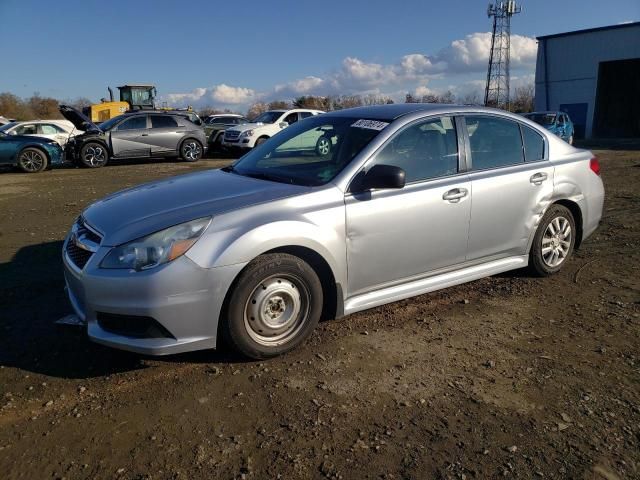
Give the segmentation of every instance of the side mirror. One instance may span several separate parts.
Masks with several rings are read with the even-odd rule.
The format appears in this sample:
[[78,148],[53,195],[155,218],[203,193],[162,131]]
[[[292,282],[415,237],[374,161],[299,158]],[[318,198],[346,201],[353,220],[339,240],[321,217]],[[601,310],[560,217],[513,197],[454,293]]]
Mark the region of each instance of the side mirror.
[[366,191],[374,189],[400,189],[404,187],[406,182],[406,175],[404,170],[398,166],[379,164],[370,168],[363,176],[359,186],[358,191]]
[[280,128],[283,129],[288,127],[289,125],[289,123],[287,122],[280,122],[279,125]]

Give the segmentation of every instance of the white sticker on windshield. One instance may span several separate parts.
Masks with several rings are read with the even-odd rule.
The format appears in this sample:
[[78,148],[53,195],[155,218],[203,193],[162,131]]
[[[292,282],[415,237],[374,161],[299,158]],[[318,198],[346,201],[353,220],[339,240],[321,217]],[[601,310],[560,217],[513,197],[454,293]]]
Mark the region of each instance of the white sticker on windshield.
[[380,121],[370,120],[361,119],[350,126],[353,127],[369,129],[380,131],[390,124],[389,123]]

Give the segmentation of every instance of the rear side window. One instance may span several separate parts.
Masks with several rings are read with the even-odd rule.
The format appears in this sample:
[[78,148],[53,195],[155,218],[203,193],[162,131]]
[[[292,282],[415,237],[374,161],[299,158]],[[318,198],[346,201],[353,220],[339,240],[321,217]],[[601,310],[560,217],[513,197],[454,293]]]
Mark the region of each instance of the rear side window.
[[39,131],[38,133],[46,135],[49,135],[61,133],[65,133],[63,129],[59,127],[52,124],[42,124],[40,125],[39,126]]
[[176,121],[173,117],[169,116],[155,115],[150,115],[152,128],[174,128],[178,125]]
[[470,144],[473,170],[482,170],[524,163],[523,148],[519,125],[515,122],[495,117],[483,116],[469,116],[465,118]]
[[302,120],[303,119],[313,116],[313,113],[309,112],[300,112],[300,116]]
[[532,129],[524,125],[521,124],[522,136],[524,144],[525,160],[527,162],[539,161],[544,159],[544,141],[543,137]]
[[117,130],[146,129],[146,116],[137,116],[126,120],[117,127]]
[[380,164],[393,165],[401,168],[405,171],[407,183],[425,180],[456,174],[458,170],[458,154],[457,137],[453,117],[441,117],[413,125],[401,131],[389,141],[380,153],[375,157],[374,164]]

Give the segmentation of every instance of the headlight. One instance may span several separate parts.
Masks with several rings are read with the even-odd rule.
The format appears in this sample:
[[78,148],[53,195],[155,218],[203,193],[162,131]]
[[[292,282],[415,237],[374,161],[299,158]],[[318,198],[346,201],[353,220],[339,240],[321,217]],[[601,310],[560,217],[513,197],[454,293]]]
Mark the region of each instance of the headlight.
[[206,217],[177,225],[130,242],[113,248],[106,256],[101,263],[101,268],[110,269],[134,269],[139,271],[149,269],[171,261],[181,256],[188,251],[204,232],[211,221],[211,217]]
[[240,137],[249,137],[254,135],[254,130],[246,130],[240,134]]

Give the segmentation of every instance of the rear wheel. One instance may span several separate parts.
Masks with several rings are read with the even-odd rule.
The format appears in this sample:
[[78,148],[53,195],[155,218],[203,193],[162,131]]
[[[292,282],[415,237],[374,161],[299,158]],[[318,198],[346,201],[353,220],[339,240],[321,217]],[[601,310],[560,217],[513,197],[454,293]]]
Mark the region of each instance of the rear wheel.
[[81,148],[80,155],[80,164],[89,168],[99,168],[105,166],[107,163],[109,158],[107,149],[103,144],[96,142],[88,142]]
[[302,343],[312,332],[320,318],[323,302],[323,293],[320,281],[314,270],[303,260],[292,255],[279,253],[260,256],[248,265],[240,275],[229,300],[223,331],[225,339],[231,346],[244,355],[254,359],[262,359],[276,356],[291,350]]
[[197,140],[193,139],[187,139],[182,143],[180,151],[181,153],[181,158],[185,161],[191,162],[195,162],[201,159],[203,154],[203,150],[201,144]]
[[573,252],[576,236],[575,221],[572,214],[568,208],[557,204],[551,206],[545,214],[536,232],[530,254],[530,267],[536,275],[547,276],[558,272],[567,262]]
[[29,147],[21,151],[18,157],[18,166],[23,172],[30,173],[38,173],[44,170],[47,166],[48,161],[45,153],[41,149]]

